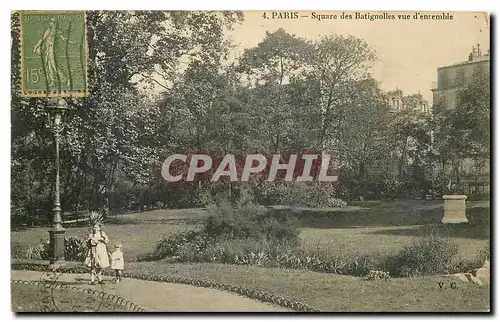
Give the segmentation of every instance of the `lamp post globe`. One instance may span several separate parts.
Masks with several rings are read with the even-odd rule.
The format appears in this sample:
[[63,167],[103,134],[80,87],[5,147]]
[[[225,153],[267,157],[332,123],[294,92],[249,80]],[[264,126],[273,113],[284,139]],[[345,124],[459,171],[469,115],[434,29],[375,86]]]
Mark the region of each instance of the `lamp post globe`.
[[62,98],[49,98],[47,102],[47,108],[51,111],[55,113],[59,112],[60,113],[64,112],[65,110],[69,109],[68,103]]

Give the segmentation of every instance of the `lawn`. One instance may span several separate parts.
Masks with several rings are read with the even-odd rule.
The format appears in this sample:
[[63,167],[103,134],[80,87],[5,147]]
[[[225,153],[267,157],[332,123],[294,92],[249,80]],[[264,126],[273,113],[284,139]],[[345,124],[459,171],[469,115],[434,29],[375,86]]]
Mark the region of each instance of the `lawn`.
[[[156,274],[166,274],[176,276],[210,280],[264,291],[285,296],[315,307],[323,311],[334,312],[380,311],[389,312],[420,312],[424,311],[481,312],[489,311],[490,305],[490,291],[489,286],[480,286],[470,283],[465,283],[455,278],[435,276],[409,279],[393,279],[386,281],[368,281],[358,277],[319,273],[299,270],[202,263],[185,264],[162,261],[156,262],[138,262],[128,264],[127,271]],[[451,289],[452,282],[456,283],[457,289]],[[443,289],[438,285],[443,282]]]
[[[165,261],[147,262],[137,261],[137,257],[151,252],[155,244],[162,236],[197,227],[201,225],[208,212],[202,209],[187,209],[183,210],[156,210],[140,213],[121,215],[107,223],[104,228],[111,240],[122,242],[127,265],[126,270],[141,273],[165,274],[217,281],[265,291],[290,297],[325,311],[489,311],[489,286],[480,286],[448,277],[433,276],[409,279],[392,279],[388,281],[367,281],[358,277],[285,269],[201,263],[184,264]],[[368,202],[353,204],[343,208],[323,209],[274,209],[281,212],[295,213],[300,220],[300,236],[305,244],[320,244],[350,253],[386,253],[395,252],[424,234],[424,226],[431,223],[439,223],[443,213],[441,201],[395,201],[391,202]],[[480,251],[489,245],[489,202],[467,202],[467,213],[470,223],[441,228],[442,232],[459,245],[459,259],[474,259]],[[22,257],[22,249],[48,237],[47,229],[42,227],[11,232],[13,256]],[[66,236],[83,236],[89,231],[87,227],[67,228]],[[455,282],[459,289],[449,288],[451,282]],[[438,282],[443,282],[447,289],[441,289]]]
[[[313,245],[319,244],[336,249],[341,249],[347,253],[379,253],[384,254],[396,252],[416,239],[424,235],[423,225],[438,224],[443,216],[443,207],[441,201],[407,201],[403,202],[365,202],[343,208],[311,210],[306,212],[301,223],[302,228],[300,235],[304,242]],[[460,225],[440,228],[440,232],[458,245],[459,253],[457,260],[473,260],[480,251],[489,245],[489,225],[476,225],[479,220],[485,221],[485,217],[489,217],[489,202],[481,202],[473,201],[467,203],[467,214],[471,224]]]
[[[442,203],[438,201],[395,201],[393,202],[364,202],[342,208],[312,209],[280,209],[275,211],[299,214],[301,229],[300,235],[304,243],[315,245],[319,244],[353,253],[380,253],[384,254],[396,251],[423,235],[423,224],[438,223],[442,216]],[[152,251],[157,241],[164,235],[171,235],[178,232],[199,227],[208,213],[203,209],[182,209],[178,210],[158,210],[122,215],[112,219],[103,227],[112,242],[118,241],[123,244],[123,251],[128,261],[134,261],[139,257]],[[480,251],[489,245],[489,225],[483,225],[479,227],[465,225],[458,229],[449,229],[445,232],[459,247],[459,259],[474,259]],[[47,228],[40,227],[11,232],[11,240],[13,257],[21,259],[28,245],[35,245],[48,238]],[[468,216],[472,223],[479,217],[489,217],[489,202],[467,201]],[[66,236],[84,237],[88,232],[88,227],[67,228]]]
[[13,312],[131,312],[131,310],[122,305],[116,304],[106,299],[100,298],[72,290],[53,289],[41,288],[35,285],[30,285],[11,283],[11,304]]
[[[111,218],[110,222],[105,224],[103,228],[109,237],[111,242],[121,242],[123,246],[123,251],[128,261],[136,260],[137,257],[149,253],[153,248],[156,242],[164,235],[171,235],[175,233],[196,227],[207,214],[203,209],[185,209],[183,210],[157,210],[140,213],[135,213],[118,216],[118,219]],[[11,232],[11,248],[13,256],[17,258],[21,258],[28,245],[34,245],[39,244],[41,240],[48,240],[48,232],[46,227],[37,227]],[[83,238],[89,233],[89,227],[71,227],[66,229],[66,236],[71,236]]]

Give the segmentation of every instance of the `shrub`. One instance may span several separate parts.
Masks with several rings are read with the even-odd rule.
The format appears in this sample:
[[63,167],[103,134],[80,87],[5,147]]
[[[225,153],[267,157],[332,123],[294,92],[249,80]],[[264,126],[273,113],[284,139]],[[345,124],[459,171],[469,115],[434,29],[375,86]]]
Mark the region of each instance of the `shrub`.
[[485,260],[491,260],[491,258],[490,245],[487,245],[487,246],[481,249],[478,255],[478,260],[482,263],[484,263]]
[[[230,264],[297,269],[346,275],[363,276],[368,279],[379,280],[385,280],[392,276],[399,277],[408,277],[449,273],[454,272],[459,266],[451,262],[457,251],[457,247],[446,239],[434,233],[430,233],[425,237],[404,248],[394,255],[384,256],[373,254],[346,252],[342,245],[328,246],[318,244],[314,246],[306,245],[298,246],[296,242],[290,240],[265,237],[254,237],[231,239],[210,237],[202,231],[192,231],[165,238],[158,243],[155,249],[156,259],[170,257],[182,262],[212,262]],[[483,263],[488,251],[482,251],[469,271],[479,268]]]
[[21,259],[26,258],[26,246],[20,243],[12,242],[11,243],[10,248],[11,248],[11,252],[10,252],[12,260],[13,259]]
[[265,181],[260,183],[254,182],[243,184],[233,184],[229,187],[224,183],[205,185],[201,186],[198,190],[200,202],[203,206],[220,205],[225,202],[229,202],[234,208],[239,208],[248,203],[258,204],[266,206],[277,205],[281,205],[316,208],[319,207],[342,207],[346,205],[346,202],[336,197],[338,187],[331,183],[319,182],[305,182],[301,183],[293,182],[269,182]]
[[229,264],[260,266],[269,266],[268,260],[269,254],[268,249],[270,244],[267,241],[259,239],[240,239],[238,240],[227,240],[217,243],[206,251],[203,257],[205,261]]
[[168,257],[178,256],[180,251],[181,247],[186,244],[193,241],[195,238],[201,234],[201,232],[195,230],[191,230],[174,235],[170,236],[165,236],[156,244],[152,255],[150,256],[154,259],[162,259]]
[[223,200],[229,200],[230,198],[228,187],[224,187],[219,184],[212,184],[210,185],[202,185],[198,190],[200,204],[205,207],[209,207],[211,205],[216,205],[220,204]]
[[237,183],[229,184],[222,182],[213,183],[202,185],[198,189],[200,204],[206,207],[213,205],[218,205],[229,202],[233,207],[238,208],[248,203],[254,203],[254,189],[250,184],[242,183],[244,184]]
[[390,275],[388,272],[382,271],[371,270],[365,277],[365,279],[370,280],[386,280],[390,279]]
[[475,207],[467,209],[466,215],[469,220],[469,225],[475,227],[475,235],[479,237],[489,237],[491,230],[490,222],[491,214],[489,207]]
[[[186,233],[164,239],[158,243],[155,251],[156,259],[170,257],[182,262],[214,262],[227,264],[246,265],[266,267],[273,267],[310,270],[319,272],[363,276],[376,267],[375,257],[356,253],[345,253],[340,247],[334,248],[329,248],[322,246],[311,247],[305,246],[298,247],[296,242],[283,239],[269,238],[212,239],[200,232],[188,242],[181,236],[186,236]],[[161,247],[166,247],[173,244],[177,246],[169,246],[161,251]]]
[[314,247],[307,245],[302,246],[298,253],[303,262],[308,263],[306,267],[311,270],[320,272],[359,276],[363,276],[373,269],[377,266],[377,254],[371,255],[364,253],[359,253],[345,252],[342,245],[332,246],[326,246],[318,244]]
[[269,239],[282,240],[288,242],[294,242],[298,241],[298,236],[299,232],[297,222],[295,218],[288,216],[276,217],[270,214],[260,215],[258,219],[257,217],[257,222],[260,229],[260,234],[265,237]]
[[[87,253],[87,248],[85,240],[74,237],[65,237],[65,260],[70,261],[84,261]],[[34,246],[33,245],[29,245],[24,254],[23,258],[34,260],[46,260],[50,259],[50,245],[49,241],[47,241]]]
[[211,262],[217,262],[229,264],[261,266],[308,270],[320,272],[362,276],[367,274],[374,266],[374,261],[368,256],[364,254],[354,254],[340,253],[336,250],[323,247],[312,248],[302,247],[298,247],[294,244],[281,241],[273,240],[241,239],[243,240],[227,241],[223,242],[208,250],[204,260]]
[[[390,172],[382,172],[376,171],[365,176],[356,175],[348,172],[342,173],[339,178],[338,196],[346,200],[358,200],[361,196],[365,200],[392,200],[400,198],[410,198],[423,195],[425,191],[431,189],[428,182],[422,180],[419,169],[417,173],[413,172],[418,168],[412,167],[403,173],[403,177],[399,177],[398,173]],[[444,194],[438,194],[441,196]]]
[[215,242],[213,238],[208,236],[204,234],[197,235],[190,241],[181,245],[180,246],[178,252],[178,259],[183,262],[195,262],[202,261],[204,257],[204,254],[208,248],[212,246]]
[[448,273],[453,265],[453,257],[458,253],[458,249],[457,245],[437,234],[431,232],[412,244],[404,247],[401,251],[394,255],[388,257],[384,265],[392,276],[409,277]]
[[26,250],[25,257],[26,259],[35,260],[45,260],[49,259],[50,254],[49,251],[50,244],[46,243],[48,244],[40,244],[35,246],[29,245],[27,249]]
[[475,273],[475,271],[483,266],[486,260],[490,260],[490,249],[489,244],[488,246],[480,250],[476,257],[477,258],[466,260],[462,260],[454,264],[449,273]]
[[245,206],[239,209],[234,209],[229,202],[223,202],[218,205],[212,205],[208,207],[209,215],[204,224],[204,232],[213,237],[221,237],[230,239],[243,238],[247,238],[257,234],[259,229],[258,225],[255,219],[259,213],[265,213],[265,209],[257,206]]
[[199,192],[197,184],[193,182],[178,182],[174,184],[164,184],[163,193],[162,195],[164,204],[171,208],[186,208],[199,207],[201,206]]
[[68,261],[84,261],[86,257],[87,253],[87,247],[86,240],[81,239],[74,237],[66,237],[65,240],[65,259]]
[[346,202],[340,199],[336,198],[336,192],[337,188],[331,183],[318,182],[304,183],[294,183],[283,182],[279,183],[271,182],[264,182],[254,188],[255,200],[262,205],[283,205],[315,208],[320,207],[342,207],[346,205]]
[[[263,207],[248,203],[238,208],[234,208],[227,202],[221,202],[221,205],[211,205],[208,209],[210,214],[206,220],[202,229],[197,231],[195,230],[185,232],[175,235],[162,238],[156,245],[150,259],[160,259],[170,257],[176,257],[180,260],[187,261],[200,261],[202,257],[211,258],[216,255],[208,254],[202,254],[208,249],[219,243],[224,243],[228,241],[241,240],[265,240],[268,245],[279,241],[286,243],[298,244],[298,228],[295,221],[287,216],[276,217],[270,213]],[[226,255],[220,254],[227,261]],[[253,252],[259,252],[255,248]],[[209,250],[213,253],[215,249]]]
[[29,225],[31,219],[27,212],[22,208],[18,207],[12,207],[11,205],[11,211],[10,216],[11,220],[11,229],[16,229],[24,225]]
[[284,216],[276,217],[264,207],[248,203],[238,208],[233,208],[228,202],[224,202],[217,206],[213,205],[208,208],[210,214],[206,220],[203,231],[209,236],[215,238],[231,239],[260,238],[294,240],[298,240],[298,228],[294,219],[288,216]]
[[[44,209],[39,209],[35,208],[35,205],[29,203],[21,207],[11,207],[11,212],[10,216],[11,220],[11,229],[14,230],[25,227],[39,225],[47,221],[48,219],[43,210]],[[46,212],[50,214],[50,211]]]

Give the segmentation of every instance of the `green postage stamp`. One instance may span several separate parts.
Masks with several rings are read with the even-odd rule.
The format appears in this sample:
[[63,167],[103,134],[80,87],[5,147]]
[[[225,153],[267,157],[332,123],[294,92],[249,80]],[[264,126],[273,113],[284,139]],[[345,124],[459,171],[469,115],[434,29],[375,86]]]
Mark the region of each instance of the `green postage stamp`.
[[87,81],[87,48],[85,11],[20,11],[21,42],[21,95],[25,97],[78,97],[87,96],[88,92]]

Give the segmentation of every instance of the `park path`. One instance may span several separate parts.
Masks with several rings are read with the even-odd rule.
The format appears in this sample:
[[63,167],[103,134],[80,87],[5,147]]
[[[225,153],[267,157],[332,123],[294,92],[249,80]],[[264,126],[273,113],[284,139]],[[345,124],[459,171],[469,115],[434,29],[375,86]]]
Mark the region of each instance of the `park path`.
[[[128,278],[123,278],[122,282],[118,284],[111,283],[111,278],[107,276],[103,277],[106,283],[103,285],[88,285],[89,274],[61,274],[57,280],[63,284],[95,289],[111,294],[115,294],[128,300],[148,311],[177,312],[270,312],[285,312],[290,310],[269,304],[247,298],[231,293],[218,290],[182,284],[146,281]],[[28,271],[12,270],[11,280],[18,280],[37,281],[43,279],[44,273],[35,271]]]

